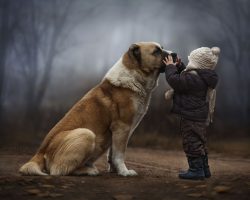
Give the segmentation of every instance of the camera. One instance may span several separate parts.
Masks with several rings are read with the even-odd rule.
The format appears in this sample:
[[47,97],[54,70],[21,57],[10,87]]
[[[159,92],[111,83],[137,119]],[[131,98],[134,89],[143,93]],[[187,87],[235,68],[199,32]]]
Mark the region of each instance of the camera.
[[[173,63],[176,63],[177,61],[177,53],[172,52],[171,54],[169,51],[165,51],[164,49],[164,60],[166,56],[167,58],[169,54],[170,55],[171,55],[173,59]],[[165,71],[166,66],[163,62],[163,65],[160,70],[160,73],[164,73]]]
[[177,53],[170,53],[171,57],[172,55],[173,61],[175,64],[177,61]]

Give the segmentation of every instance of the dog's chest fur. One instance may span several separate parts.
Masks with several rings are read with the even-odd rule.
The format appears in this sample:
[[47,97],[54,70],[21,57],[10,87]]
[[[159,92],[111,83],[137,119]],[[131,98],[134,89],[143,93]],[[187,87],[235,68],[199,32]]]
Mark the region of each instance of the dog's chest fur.
[[135,107],[136,112],[133,119],[133,123],[131,129],[130,135],[131,135],[142,119],[146,113],[147,112],[150,101],[151,95],[151,91],[145,98],[135,97],[133,99],[134,109]]
[[125,67],[122,62],[121,58],[108,72],[104,78],[105,79],[109,80],[111,84],[112,84],[119,87],[127,88],[135,92],[132,98],[134,109],[135,111],[134,116],[132,121],[133,121],[131,129],[130,134],[131,135],[143,117],[146,113],[150,102],[151,94],[153,90],[157,85],[158,79],[159,74],[156,72],[150,76],[146,77],[134,70],[131,70]]

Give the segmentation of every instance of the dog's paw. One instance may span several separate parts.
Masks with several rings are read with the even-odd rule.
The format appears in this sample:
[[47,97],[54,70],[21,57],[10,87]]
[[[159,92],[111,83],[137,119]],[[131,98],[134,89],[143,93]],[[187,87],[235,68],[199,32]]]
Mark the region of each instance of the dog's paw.
[[98,176],[99,174],[99,170],[96,168],[92,168],[92,169],[87,171],[87,175],[92,176]]
[[137,176],[138,175],[136,171],[132,170],[125,170],[127,171],[122,171],[118,173],[118,175],[123,176]]
[[76,170],[72,173],[72,175],[81,176],[87,176],[85,175],[91,176],[95,176],[99,175],[99,172],[97,168],[95,167],[84,167],[80,168]]

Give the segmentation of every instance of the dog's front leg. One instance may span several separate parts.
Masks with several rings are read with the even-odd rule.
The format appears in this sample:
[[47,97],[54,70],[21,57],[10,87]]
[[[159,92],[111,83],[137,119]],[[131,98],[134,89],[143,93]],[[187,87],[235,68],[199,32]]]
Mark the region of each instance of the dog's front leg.
[[138,174],[133,170],[128,170],[126,166],[124,161],[125,159],[125,153],[129,137],[130,131],[131,130],[130,126],[124,123],[120,122],[115,124],[112,127],[112,163],[114,166],[118,174],[124,176],[135,176]]

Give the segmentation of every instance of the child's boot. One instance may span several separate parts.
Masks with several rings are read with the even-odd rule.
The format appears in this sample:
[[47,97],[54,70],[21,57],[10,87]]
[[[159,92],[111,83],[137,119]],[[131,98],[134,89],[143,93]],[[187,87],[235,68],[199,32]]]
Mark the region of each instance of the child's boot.
[[208,163],[208,156],[206,153],[203,157],[202,155],[203,163],[204,173],[206,178],[212,177],[211,176],[211,174],[210,169]]
[[189,164],[189,168],[187,172],[185,173],[181,173],[179,174],[179,178],[184,179],[199,180],[203,180],[205,177],[203,166],[203,161],[202,157],[188,157]]

